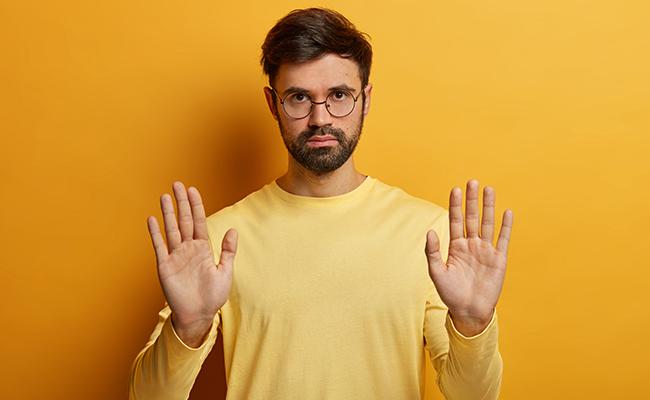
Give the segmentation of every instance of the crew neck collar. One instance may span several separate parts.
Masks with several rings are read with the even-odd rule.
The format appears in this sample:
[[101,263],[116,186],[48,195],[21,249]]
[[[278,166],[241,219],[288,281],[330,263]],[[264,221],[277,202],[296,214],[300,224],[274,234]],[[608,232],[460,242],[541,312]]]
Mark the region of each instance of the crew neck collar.
[[324,197],[319,197],[299,195],[288,192],[280,187],[275,179],[269,184],[269,188],[273,194],[279,197],[290,204],[308,206],[331,206],[351,202],[364,196],[376,182],[376,179],[370,176],[366,176],[366,178],[355,188],[348,192],[339,195]]

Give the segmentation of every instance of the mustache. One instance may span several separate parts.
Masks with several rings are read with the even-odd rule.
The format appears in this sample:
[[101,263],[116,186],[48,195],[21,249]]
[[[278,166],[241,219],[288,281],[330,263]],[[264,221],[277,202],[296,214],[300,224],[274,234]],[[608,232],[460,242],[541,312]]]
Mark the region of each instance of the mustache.
[[344,132],[340,129],[328,126],[322,126],[324,127],[311,128],[304,131],[299,135],[301,142],[306,142],[314,136],[319,136],[330,135],[336,138],[340,142],[344,142],[345,138]]

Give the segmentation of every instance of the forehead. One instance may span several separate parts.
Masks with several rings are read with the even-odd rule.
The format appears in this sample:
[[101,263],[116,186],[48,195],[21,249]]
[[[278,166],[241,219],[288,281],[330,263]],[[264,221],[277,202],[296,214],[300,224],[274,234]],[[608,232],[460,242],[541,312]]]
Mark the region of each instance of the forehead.
[[280,65],[275,81],[275,85],[277,90],[281,91],[289,87],[298,87],[306,89],[310,91],[325,91],[329,88],[341,85],[346,85],[360,90],[360,80],[358,64],[353,60],[341,57],[335,54],[329,53],[320,58],[302,63],[284,63]]

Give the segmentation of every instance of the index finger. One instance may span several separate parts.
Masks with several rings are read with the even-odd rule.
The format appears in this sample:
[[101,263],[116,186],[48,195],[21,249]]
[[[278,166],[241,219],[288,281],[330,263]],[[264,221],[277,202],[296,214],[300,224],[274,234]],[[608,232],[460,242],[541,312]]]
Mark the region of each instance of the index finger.
[[192,211],[192,215],[194,222],[194,239],[203,239],[207,240],[209,238],[208,235],[207,224],[205,212],[200,193],[197,188],[192,186],[188,188],[188,195]]
[[162,237],[156,218],[150,215],[147,220],[147,224],[158,263],[159,265],[165,261],[168,256],[168,250],[166,245]]
[[464,229],[462,209],[462,191],[459,187],[454,187],[450,194],[449,216],[450,222],[450,240],[458,239],[464,237]]
[[499,237],[497,241],[497,248],[500,252],[507,253],[513,222],[513,214],[512,210],[508,209],[504,212],[502,220],[502,224]]

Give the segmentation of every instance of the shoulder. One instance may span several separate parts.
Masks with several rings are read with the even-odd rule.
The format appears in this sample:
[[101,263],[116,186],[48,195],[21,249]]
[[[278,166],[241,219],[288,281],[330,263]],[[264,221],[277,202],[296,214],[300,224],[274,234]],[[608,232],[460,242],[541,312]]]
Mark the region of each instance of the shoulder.
[[399,187],[387,184],[377,178],[373,195],[380,201],[385,202],[388,207],[400,210],[410,216],[417,218],[424,218],[432,222],[441,219],[446,219],[448,215],[448,210],[440,205],[433,202],[413,195]]
[[268,185],[265,186],[249,194],[240,200],[209,215],[206,219],[208,230],[210,237],[221,238],[229,228],[238,228],[241,224],[246,223],[254,222],[256,216],[260,214],[260,210],[268,206]]

